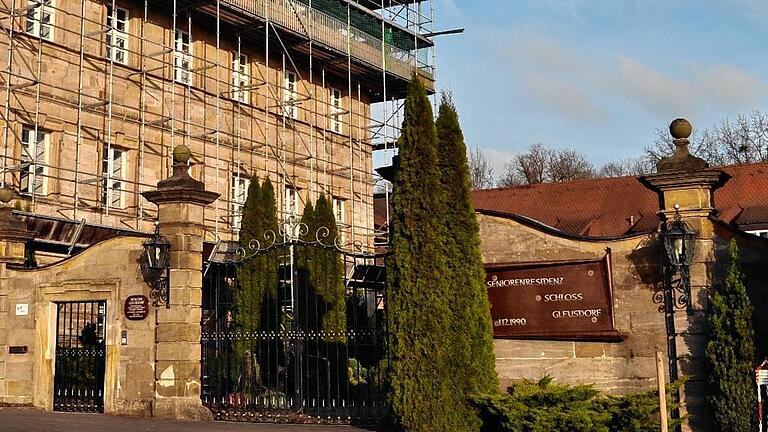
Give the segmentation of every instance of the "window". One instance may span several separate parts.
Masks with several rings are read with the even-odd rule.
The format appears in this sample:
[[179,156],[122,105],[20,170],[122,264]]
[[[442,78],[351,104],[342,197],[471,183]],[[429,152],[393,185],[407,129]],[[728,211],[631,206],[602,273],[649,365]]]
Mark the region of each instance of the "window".
[[330,129],[334,132],[339,133],[343,133],[343,127],[342,118],[343,114],[342,99],[342,94],[340,90],[334,88],[330,88]]
[[247,55],[233,52],[232,77],[233,94],[232,97],[236,100],[244,103],[248,103],[249,95],[248,87],[250,84],[250,69]]
[[123,64],[128,64],[128,26],[129,14],[128,10],[118,7],[113,9],[110,4],[107,8],[107,21],[106,25],[108,29],[106,36],[107,54],[107,58],[116,62]]
[[231,215],[232,213],[231,222],[232,228],[237,230],[240,229],[242,220],[242,214],[245,202],[247,198],[248,190],[251,180],[238,174],[233,174],[231,188]]
[[299,206],[298,191],[294,188],[286,185],[284,196],[284,218],[288,218],[289,216],[294,215],[298,216],[299,212]]
[[296,104],[297,96],[298,96],[296,84],[296,79],[297,77],[295,73],[290,71],[285,71],[284,78],[284,90],[283,95],[284,115],[294,119],[298,119],[298,110]]
[[105,145],[102,154],[102,181],[101,204],[106,208],[125,208],[125,186],[124,182],[125,178],[127,157],[125,150],[119,149]]
[[300,211],[299,204],[299,191],[291,186],[286,186],[284,191],[283,212],[283,231],[285,236],[289,238],[297,238],[300,234],[300,230],[296,218],[300,216],[299,211]]
[[174,80],[180,83],[189,85],[191,82],[191,73],[192,53],[190,41],[190,37],[188,32],[180,29],[175,29],[175,35],[174,68]]
[[26,25],[26,31],[28,34],[48,40],[53,40],[55,5],[53,0],[28,0],[27,4]]
[[345,222],[345,201],[344,199],[333,197],[333,207],[335,219],[337,225],[343,225]]
[[50,142],[50,138],[49,133],[38,130],[32,126],[24,126],[22,130],[22,147],[20,181],[20,192],[26,194],[43,195],[47,195],[48,171],[48,158]]
[[338,230],[340,243],[345,243],[345,238],[344,231],[346,224],[345,200],[341,198],[333,197],[332,201],[334,214]]

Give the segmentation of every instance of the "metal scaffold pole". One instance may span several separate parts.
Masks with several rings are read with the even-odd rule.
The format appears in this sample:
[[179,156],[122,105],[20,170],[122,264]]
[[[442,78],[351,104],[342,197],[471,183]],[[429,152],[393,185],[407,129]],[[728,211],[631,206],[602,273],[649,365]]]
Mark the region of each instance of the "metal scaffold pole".
[[[215,113],[215,169],[214,167],[215,175],[216,192],[221,194],[220,182],[220,146],[221,114],[221,89],[220,85],[221,75],[220,67],[221,63],[221,4],[220,0],[216,0],[216,58]],[[217,242],[220,238],[219,230],[220,214],[220,200],[215,200],[214,227],[214,231]]]
[[11,6],[8,12],[8,16],[9,22],[7,34],[8,38],[7,61],[5,81],[5,96],[3,118],[3,162],[1,167],[2,171],[2,178],[0,178],[0,186],[6,187],[6,179],[10,171],[8,162],[9,158],[9,146],[8,139],[10,124],[10,111],[11,83],[14,52],[14,28],[15,24],[14,17],[14,12],[16,8],[16,0],[11,0]]

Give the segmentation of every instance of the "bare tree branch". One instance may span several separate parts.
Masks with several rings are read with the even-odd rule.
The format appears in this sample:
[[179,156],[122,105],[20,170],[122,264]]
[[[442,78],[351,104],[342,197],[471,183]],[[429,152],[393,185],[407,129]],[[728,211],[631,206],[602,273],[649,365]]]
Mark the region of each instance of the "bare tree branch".
[[655,163],[646,157],[642,156],[640,157],[624,159],[617,162],[609,162],[602,166],[597,175],[599,177],[610,177],[633,176],[643,175],[653,173],[655,170]]
[[585,156],[571,149],[558,150],[552,153],[547,171],[549,182],[564,182],[582,179],[595,178],[595,170],[593,165],[589,162]]
[[[717,166],[765,161],[768,160],[768,114],[756,110],[747,115],[741,114],[734,119],[724,119],[713,127],[692,135],[690,149],[692,153],[704,159],[712,165]],[[657,129],[655,133],[656,137],[654,144],[645,149],[645,154],[648,159],[658,161],[662,157],[671,155],[674,150],[672,139],[666,130]]]
[[500,186],[511,186],[537,184],[545,182],[546,178],[547,168],[551,159],[552,151],[539,142],[531,145],[527,151],[516,155],[505,165],[505,172],[499,182]]
[[492,187],[494,183],[494,175],[493,168],[487,160],[484,154],[477,146],[469,151],[468,160],[471,181],[473,189],[484,189]]

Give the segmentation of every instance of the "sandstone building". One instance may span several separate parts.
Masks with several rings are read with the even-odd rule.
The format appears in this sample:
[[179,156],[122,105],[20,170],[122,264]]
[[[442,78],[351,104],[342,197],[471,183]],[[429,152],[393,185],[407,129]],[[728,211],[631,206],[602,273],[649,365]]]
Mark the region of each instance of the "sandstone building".
[[209,1],[67,0],[1,0],[0,61],[3,65],[0,186],[11,186],[22,195],[15,207],[37,233],[34,245],[39,252],[67,254],[120,232],[150,232],[158,214],[140,194],[171,174],[171,149],[183,143],[193,152],[191,175],[222,196],[204,215],[206,252],[237,238],[241,209],[251,177],[269,177],[276,187],[281,215],[301,214],[303,203],[324,193],[332,197],[338,222],[344,229],[345,240],[363,249],[372,245],[373,193],[372,150],[389,146],[397,134],[398,104],[414,71],[433,89],[431,2],[391,0],[213,0]]

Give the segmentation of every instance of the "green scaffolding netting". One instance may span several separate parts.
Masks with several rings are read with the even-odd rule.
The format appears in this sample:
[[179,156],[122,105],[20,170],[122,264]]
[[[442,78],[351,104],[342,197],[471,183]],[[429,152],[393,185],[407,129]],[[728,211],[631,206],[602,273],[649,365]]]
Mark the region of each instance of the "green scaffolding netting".
[[[381,20],[364,12],[351,8],[349,10],[346,4],[337,0],[311,0],[311,7],[316,10],[331,16],[343,22],[347,23],[347,12],[350,11],[350,22],[352,27],[380,40],[382,32],[381,24]],[[384,40],[388,44],[405,51],[410,51],[414,50],[416,45],[412,34],[401,29],[385,23]],[[310,0],[296,0],[309,6]]]

